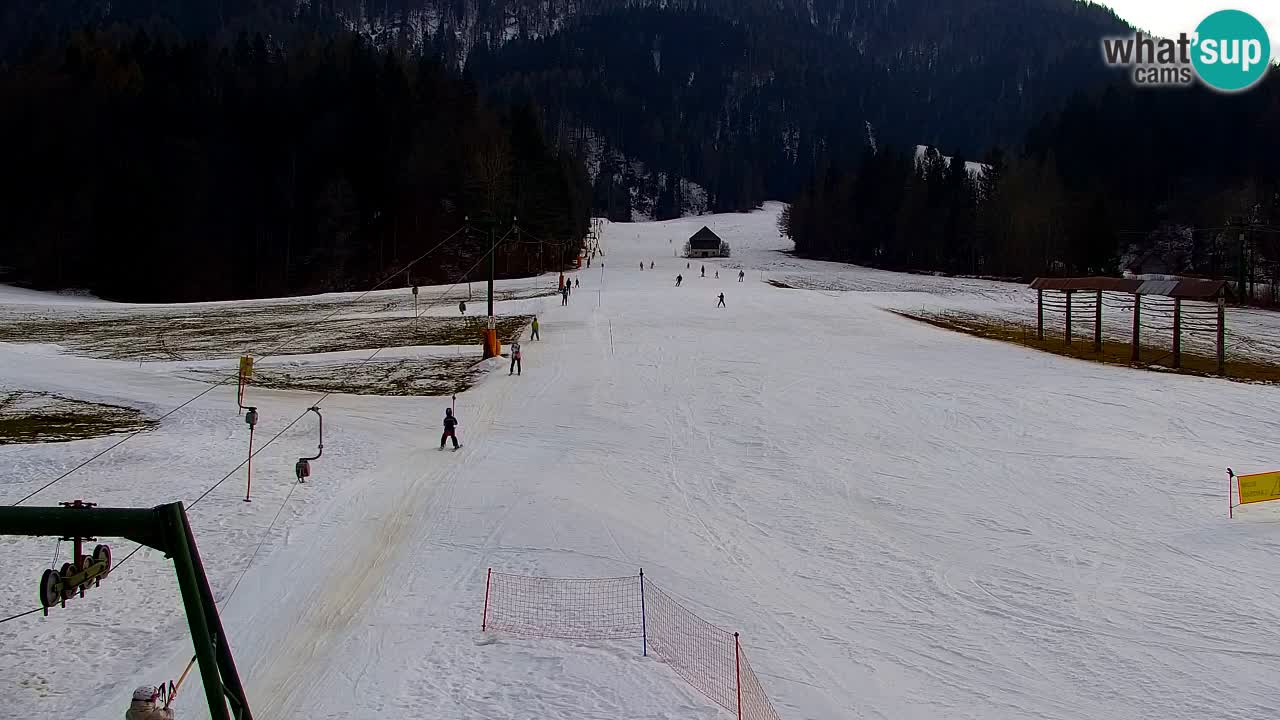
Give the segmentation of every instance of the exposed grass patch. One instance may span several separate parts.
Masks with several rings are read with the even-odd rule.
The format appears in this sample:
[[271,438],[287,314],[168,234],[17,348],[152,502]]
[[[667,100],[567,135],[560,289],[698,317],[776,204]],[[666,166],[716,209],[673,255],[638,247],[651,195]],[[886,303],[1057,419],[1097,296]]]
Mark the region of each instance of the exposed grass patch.
[[[290,363],[256,368],[251,387],[312,392],[330,392],[360,395],[397,396],[444,396],[462,392],[470,388],[482,372],[476,367],[481,358],[477,353],[447,358],[424,358],[339,362]],[[226,373],[210,370],[194,373],[200,380],[217,380]]]
[[[894,314],[942,328],[967,334],[1016,344],[1055,354],[1091,361],[1123,366],[1201,376],[1217,376],[1217,357],[1183,349],[1180,369],[1171,369],[1172,355],[1169,347],[1142,346],[1140,354],[1142,361],[1131,362],[1131,348],[1129,344],[1104,338],[1101,352],[1095,352],[1093,337],[1076,337],[1071,345],[1065,345],[1061,336],[1052,336],[1047,333],[1044,341],[1038,338],[1035,328],[985,316],[959,313],[912,312],[891,310]],[[1280,383],[1280,365],[1252,359],[1234,358],[1228,355],[1225,363],[1226,379],[1245,382]]]
[[[389,347],[479,344],[485,319],[474,317],[425,316],[414,319],[412,297],[387,300],[383,297],[356,303],[336,301],[180,308],[81,310],[78,315],[60,313],[0,318],[0,342],[57,344],[76,354],[96,358],[143,361],[219,359],[272,352],[281,347],[284,354],[305,354]],[[507,341],[529,321],[528,315],[498,318],[499,336]],[[496,294],[499,299],[552,295],[544,289]],[[433,301],[420,299],[419,311],[429,304],[454,304],[453,300]],[[337,310],[342,316],[320,322],[323,317]]]
[[778,280],[774,279],[767,279],[766,283],[772,286],[785,289],[798,289],[793,286]]
[[64,442],[97,437],[117,433],[148,429],[156,425],[156,421],[132,408],[83,401],[46,393],[27,391],[0,391],[0,444]]

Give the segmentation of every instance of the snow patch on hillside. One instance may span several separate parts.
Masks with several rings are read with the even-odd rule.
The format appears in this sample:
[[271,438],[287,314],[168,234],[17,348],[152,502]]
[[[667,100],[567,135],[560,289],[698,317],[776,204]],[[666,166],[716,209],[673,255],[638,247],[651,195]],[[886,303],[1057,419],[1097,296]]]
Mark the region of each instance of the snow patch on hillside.
[[[989,169],[990,165],[972,161],[965,161],[966,171],[972,176],[980,176],[985,170]],[[917,162],[922,161],[928,151],[933,148],[925,145],[915,145],[915,158]],[[941,155],[942,158],[949,166],[953,158],[951,156]]]

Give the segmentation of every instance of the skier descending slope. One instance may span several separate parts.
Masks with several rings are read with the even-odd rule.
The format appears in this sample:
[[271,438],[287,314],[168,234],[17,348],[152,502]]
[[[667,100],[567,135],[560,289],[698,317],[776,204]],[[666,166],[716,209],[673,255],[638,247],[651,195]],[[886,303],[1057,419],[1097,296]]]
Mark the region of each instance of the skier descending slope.
[[522,359],[520,342],[516,339],[511,346],[511,365],[509,375],[514,374],[522,374]]
[[456,435],[456,427],[459,423],[451,408],[446,408],[443,423],[444,431],[441,438],[439,450],[443,451],[445,447],[446,439],[452,439],[453,447],[455,451],[461,447]]

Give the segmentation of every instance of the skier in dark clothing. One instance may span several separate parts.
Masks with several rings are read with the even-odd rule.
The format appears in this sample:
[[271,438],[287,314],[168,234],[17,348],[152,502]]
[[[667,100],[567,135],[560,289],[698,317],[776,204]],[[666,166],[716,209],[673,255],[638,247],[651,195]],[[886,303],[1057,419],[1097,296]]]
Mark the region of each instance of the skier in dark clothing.
[[738,279],[739,282],[743,282],[744,275],[744,271],[740,270],[739,274]]
[[718,276],[718,271],[719,270],[715,271],[715,279],[718,279],[719,275]]
[[444,429],[440,443],[440,450],[444,450],[446,439],[452,439],[453,446],[455,450],[459,448],[460,444],[456,435],[456,427],[459,423],[451,408],[446,408],[445,417],[443,421]]
[[575,288],[580,288],[580,278],[576,278],[578,279],[575,279]]
[[677,275],[676,280],[675,286],[680,288],[682,281],[682,275]]
[[652,260],[650,263],[650,268],[651,270],[654,269],[654,263]]
[[517,339],[511,346],[511,364],[509,374],[522,374],[522,363],[521,346]]
[[561,287],[562,302],[562,306],[567,305],[569,295],[569,291],[567,287]]
[[705,278],[705,265],[704,265],[702,266],[701,267],[701,277]]
[[720,293],[718,297],[719,301],[717,307],[726,307],[725,303],[725,299],[724,293]]
[[459,309],[461,314],[465,314],[466,310],[466,306],[465,301],[460,301],[459,304]]
[[687,262],[686,267],[686,269],[691,269],[691,263]]

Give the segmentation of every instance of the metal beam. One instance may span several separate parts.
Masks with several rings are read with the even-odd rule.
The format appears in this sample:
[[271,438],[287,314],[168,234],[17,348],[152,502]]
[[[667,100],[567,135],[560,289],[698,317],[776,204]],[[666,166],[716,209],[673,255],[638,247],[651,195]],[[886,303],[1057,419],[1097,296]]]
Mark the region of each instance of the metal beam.
[[[173,559],[212,720],[253,720],[231,652],[183,505],[179,502],[146,509],[121,508],[15,507],[0,508],[0,535],[76,537],[116,537],[125,538],[163,552]],[[233,706],[230,714],[227,707],[228,701]]]
[[209,630],[210,626],[196,575],[196,568],[188,544],[188,529],[184,510],[180,502],[166,506],[166,530],[175,551],[172,555],[203,684],[212,720],[231,720],[223,695],[223,686],[214,648],[214,639]]
[[122,508],[0,507],[0,535],[83,537],[117,537],[124,538],[169,554],[171,549],[165,537],[162,510],[165,506],[147,509]]

